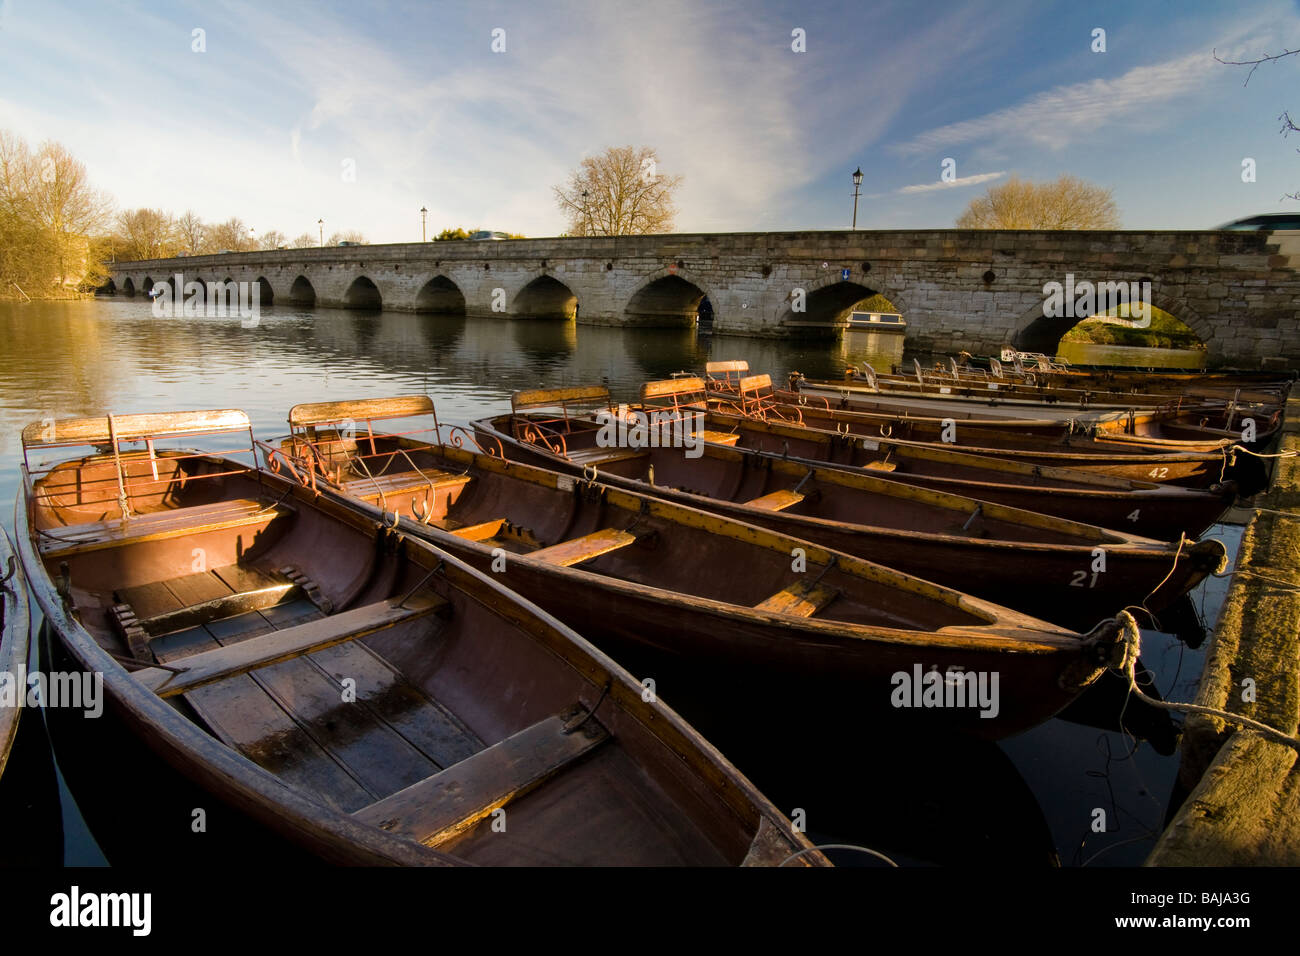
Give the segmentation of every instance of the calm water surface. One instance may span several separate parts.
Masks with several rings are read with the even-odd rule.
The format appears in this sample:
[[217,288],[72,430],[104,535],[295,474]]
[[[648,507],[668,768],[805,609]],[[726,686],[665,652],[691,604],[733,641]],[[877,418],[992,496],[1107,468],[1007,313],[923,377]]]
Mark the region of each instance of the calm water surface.
[[[5,527],[12,530],[11,503],[20,486],[21,427],[38,419],[208,407],[239,407],[248,412],[260,437],[279,435],[292,404],[422,392],[432,395],[443,421],[460,422],[507,409],[513,389],[606,382],[616,400],[632,400],[643,382],[683,370],[701,371],[707,360],[741,358],[780,381],[793,369],[812,377],[840,377],[844,364],[867,361],[883,370],[902,358],[902,336],[850,331],[838,342],[786,342],[699,335],[693,330],[624,330],[545,322],[319,310],[267,309],[256,328],[243,328],[238,319],[159,319],[145,299],[0,306],[0,487]],[[805,745],[776,757],[764,739],[716,742],[788,814],[801,807],[814,840],[873,846],[906,863],[963,865],[1140,864],[1165,820],[1178,762],[1123,734],[1058,719],[998,745],[899,739],[876,728],[797,728]],[[188,814],[198,796],[125,734],[46,714],[61,775],[56,785],[39,711],[23,719],[24,760],[12,762],[2,784],[27,799],[36,856],[66,863],[149,862],[148,821],[169,814]],[[1204,654],[1171,635],[1148,633],[1143,658],[1166,698],[1191,699]],[[1216,618],[1223,585],[1194,595],[1203,618]],[[148,790],[123,804],[121,780],[129,774]],[[1091,832],[1096,808],[1106,812],[1107,833]],[[1238,529],[1221,527],[1216,532],[1236,551]]]

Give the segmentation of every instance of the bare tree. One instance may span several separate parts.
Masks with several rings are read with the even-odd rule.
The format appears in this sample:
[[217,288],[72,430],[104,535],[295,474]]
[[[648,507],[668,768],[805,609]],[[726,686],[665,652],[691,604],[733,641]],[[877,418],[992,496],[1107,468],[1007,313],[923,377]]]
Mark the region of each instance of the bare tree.
[[676,212],[673,203],[673,193],[681,184],[682,176],[666,176],[659,173],[656,150],[648,147],[610,147],[599,156],[585,158],[566,184],[553,189],[558,206],[567,219],[567,232],[572,235],[625,235],[670,232]]
[[113,202],[107,195],[91,186],[85,165],[76,159],[60,144],[46,141],[31,157],[24,176],[24,186],[30,200],[30,208],[37,221],[49,231],[56,245],[58,284],[63,286],[68,278],[68,268],[77,254],[74,245],[83,246],[87,235],[103,228],[111,212]]
[[369,244],[365,237],[361,232],[355,230],[333,233],[326,241],[326,246],[337,246],[339,242],[344,241],[354,244]]
[[140,208],[121,212],[117,218],[118,235],[122,244],[120,251],[122,258],[136,260],[168,257],[174,254],[181,240],[176,224],[170,215],[159,209]]
[[207,227],[193,210],[187,210],[184,214],[176,220],[176,226],[180,242],[184,251],[191,255],[198,253],[203,246],[204,234]]
[[955,222],[958,228],[981,229],[1118,229],[1121,221],[1111,190],[1094,185],[1069,175],[1063,175],[1054,182],[1038,184],[1013,177],[1005,183],[990,188],[986,194],[973,200]]
[[307,233],[303,233],[294,239],[290,244],[291,248],[298,249],[316,247],[320,241],[317,236]]
[[248,233],[248,227],[236,216],[222,223],[208,226],[202,251],[208,253],[227,251],[249,251],[254,243]]
[[284,234],[277,230],[271,230],[261,235],[259,242],[259,249],[267,251],[274,250],[287,245],[287,240]]

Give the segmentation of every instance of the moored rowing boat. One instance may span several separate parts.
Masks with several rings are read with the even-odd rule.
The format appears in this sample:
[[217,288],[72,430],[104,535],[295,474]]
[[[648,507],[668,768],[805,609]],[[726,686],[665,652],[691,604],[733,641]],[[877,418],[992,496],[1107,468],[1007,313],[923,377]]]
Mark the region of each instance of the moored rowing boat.
[[[64,648],[80,668],[103,675],[109,705],[149,746],[219,799],[330,862],[376,864],[778,864],[798,854],[801,864],[826,861],[754,787],[662,702],[649,702],[629,674],[560,622],[454,557],[390,529],[311,489],[248,464],[253,439],[243,412],[229,410],[85,419],[33,425],[23,432],[25,456],[73,446],[109,447],[47,467],[27,464],[16,513],[20,552],[38,602]],[[229,441],[232,434],[248,434],[242,449],[203,452],[160,448],[164,440]]]

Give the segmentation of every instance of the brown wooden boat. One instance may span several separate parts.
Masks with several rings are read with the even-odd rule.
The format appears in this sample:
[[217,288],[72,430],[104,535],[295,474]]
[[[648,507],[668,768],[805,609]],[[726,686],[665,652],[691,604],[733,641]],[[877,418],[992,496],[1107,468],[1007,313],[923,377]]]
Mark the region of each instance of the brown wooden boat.
[[0,776],[3,773],[15,740],[27,690],[25,679],[29,645],[29,617],[25,577],[6,533],[0,529]]
[[[709,410],[702,421],[709,439],[731,446],[856,471],[867,469],[891,480],[1127,532],[1161,540],[1177,540],[1184,535],[1196,539],[1216,521],[1236,498],[1236,484],[1228,481],[1204,490],[1039,465],[957,450],[950,445],[862,437],[754,417]],[[679,378],[648,383],[642,389],[638,410],[683,415],[704,406],[705,384],[699,378]]]
[[[726,710],[741,727],[777,694],[806,719],[863,719],[884,715],[908,725],[998,737],[1032,725],[1057,712],[1099,674],[1098,651],[1113,639],[1113,620],[1098,606],[1089,635],[1064,630],[950,589],[785,535],[654,497],[468,450],[463,432],[422,441],[409,429],[381,434],[373,428],[375,419],[433,415],[432,402],[425,395],[394,399],[295,406],[289,415],[293,435],[266,453],[301,472],[310,467],[319,486],[433,542],[477,567],[496,570],[499,580],[587,632],[620,657],[641,662],[638,674],[656,681],[661,692],[702,680],[711,690],[702,704]],[[1001,704],[988,717],[962,707],[915,710],[891,706],[894,689],[934,669],[1000,676]],[[339,431],[341,423],[356,428],[352,437]]]
[[[778,864],[805,850],[797,862],[821,865],[826,861],[742,775],[662,702],[649,702],[629,674],[561,623],[453,556],[387,527],[301,484],[241,462],[256,459],[245,414],[227,410],[69,420],[24,430],[25,490],[15,507],[19,546],[36,598],[67,652],[87,671],[103,673],[109,705],[151,747],[214,795],[330,862],[373,864]],[[47,467],[31,464],[30,455],[79,445],[100,450]],[[242,434],[241,448],[187,452],[160,445],[179,439],[228,444]]]
[[1143,606],[1156,614],[1221,566],[1226,552],[1219,541],[1169,543],[895,481],[867,471],[853,472],[702,442],[695,458],[674,447],[602,447],[601,427],[594,418],[571,416],[561,423],[542,409],[555,395],[538,390],[515,394],[513,414],[472,423],[482,446],[499,442],[509,458],[590,477],[594,473],[607,484],[768,527],[794,537],[804,538],[1080,631],[1126,606]]
[[887,438],[929,442],[970,453],[1017,460],[1042,467],[1065,468],[1156,483],[1208,488],[1229,479],[1235,481],[1241,494],[1252,495],[1267,485],[1267,468],[1262,459],[1233,447],[1236,443],[1226,440],[1182,443],[1175,451],[1169,445],[1099,436],[1092,428],[1066,425],[1065,432],[1053,438],[1019,429],[987,427],[991,423],[953,419],[898,417],[887,418],[809,401],[805,405],[787,404],[763,394],[770,389],[770,379],[764,374],[746,380],[753,398],[741,399],[721,393],[711,393],[710,409],[770,418],[765,408],[773,404],[782,418],[788,421],[796,410],[805,426],[872,439]]

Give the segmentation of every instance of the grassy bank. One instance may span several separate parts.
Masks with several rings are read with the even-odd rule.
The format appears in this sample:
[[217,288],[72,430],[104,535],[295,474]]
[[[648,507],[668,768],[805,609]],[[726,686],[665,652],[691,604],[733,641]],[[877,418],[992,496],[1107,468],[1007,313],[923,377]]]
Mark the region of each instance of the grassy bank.
[[1121,308],[1109,321],[1090,319],[1080,323],[1062,337],[1062,341],[1073,343],[1172,349],[1204,350],[1205,346],[1193,331],[1170,314],[1151,306],[1151,320],[1148,328],[1137,328],[1117,323],[1115,319],[1128,319],[1127,308]]

